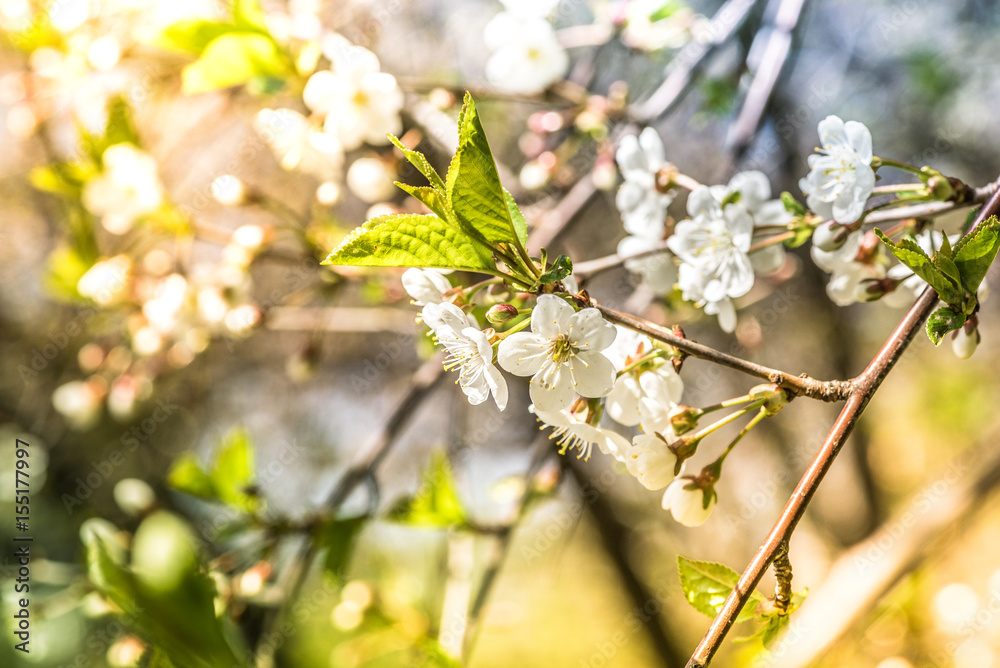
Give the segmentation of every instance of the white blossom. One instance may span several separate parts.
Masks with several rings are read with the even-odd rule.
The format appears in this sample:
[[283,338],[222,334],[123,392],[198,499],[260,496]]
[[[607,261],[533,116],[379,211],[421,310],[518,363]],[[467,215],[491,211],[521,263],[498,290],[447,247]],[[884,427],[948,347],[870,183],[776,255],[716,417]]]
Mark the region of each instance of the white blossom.
[[670,510],[674,520],[687,527],[697,527],[704,523],[710,515],[717,501],[717,495],[713,488],[704,490],[694,485],[692,476],[683,476],[675,479],[667,488],[663,497],[662,504],[663,510]]
[[822,144],[815,154],[808,157],[809,174],[800,180],[799,185],[806,197],[809,208],[826,219],[833,219],[841,223],[852,223],[859,219],[874,188],[875,175],[871,165],[873,157],[871,132],[863,124],[855,121],[844,122],[837,116],[829,116],[818,124],[818,131]]
[[676,477],[677,456],[667,445],[665,441],[655,436],[640,434],[633,438],[633,446],[628,452],[625,458],[626,467],[630,474],[636,477],[643,486],[650,490],[662,489],[671,483]]
[[531,315],[531,332],[517,332],[505,338],[499,345],[498,358],[501,367],[517,376],[532,376],[530,387],[531,400],[539,410],[549,412],[569,407],[576,393],[586,397],[602,397],[612,390],[615,378],[614,366],[600,351],[611,345],[616,335],[615,327],[604,320],[596,308],[587,308],[577,312],[563,300],[553,295],[541,295]]
[[885,279],[886,273],[884,258],[879,254],[865,262],[860,262],[858,258],[864,238],[862,231],[857,231],[850,234],[842,246],[834,251],[823,251],[819,246],[813,245],[810,254],[817,266],[831,274],[826,290],[831,300],[839,306],[846,306],[859,301],[868,301],[866,291],[869,279]]
[[647,432],[662,431],[663,422],[660,418],[661,413],[668,413],[678,404],[683,392],[683,382],[670,363],[665,363],[651,370],[646,370],[637,374],[633,372],[621,374],[616,380],[613,388],[606,398],[606,409],[610,417],[621,424],[628,426],[643,424]]
[[394,184],[395,175],[389,165],[384,161],[377,158],[363,157],[354,161],[347,172],[346,181],[349,188],[358,198],[367,203],[381,202],[389,198],[396,190]]
[[303,92],[303,100],[312,111],[325,116],[324,131],[339,139],[345,150],[352,150],[364,143],[379,145],[389,143],[385,133],[399,134],[402,128],[399,114],[404,102],[403,94],[393,76],[380,71],[380,64],[376,55],[366,49],[352,44],[339,35],[334,35],[323,41],[323,51],[331,61],[331,69],[317,72],[310,77]]
[[471,314],[467,314],[454,304],[446,303],[428,303],[424,305],[421,314],[421,319],[433,332],[442,327],[448,327],[460,332],[466,328],[478,328],[478,324]]
[[101,218],[102,225],[112,234],[123,234],[131,229],[138,218],[156,211],[164,202],[163,187],[158,176],[156,161],[149,155],[131,144],[122,143],[107,147],[102,158],[103,168],[101,173],[88,181],[84,187],[82,195],[84,207]]
[[616,205],[622,216],[624,228],[631,234],[638,235],[650,240],[662,239],[667,209],[673,198],[673,194],[660,192],[656,187],[656,175],[666,162],[663,142],[653,128],[645,128],[638,137],[630,135],[623,138],[616,153],[616,161],[625,181],[616,194]]
[[716,197],[709,188],[702,186],[691,193],[688,200],[688,211],[692,218],[678,223],[673,234],[668,240],[668,246],[681,261],[678,283],[686,300],[704,305],[707,313],[717,314],[723,331],[731,332],[735,329],[736,319],[731,299],[745,295],[753,287],[754,271],[747,252],[750,248],[753,231],[753,221],[746,207],[738,202],[722,207],[722,200]]
[[80,295],[91,299],[103,306],[108,306],[118,302],[127,294],[130,283],[129,278],[132,267],[131,259],[126,255],[119,255],[112,258],[96,262],[78,281],[77,290]]
[[338,138],[313,126],[308,119],[298,112],[287,108],[261,110],[254,121],[255,128],[274,153],[284,170],[297,170],[315,177],[322,182],[332,183],[340,180],[342,173],[344,148]]
[[445,302],[444,293],[452,289],[452,285],[445,276],[450,270],[411,268],[404,272],[401,279],[403,287],[412,299],[414,305],[421,306],[427,304]]
[[459,331],[448,325],[442,325],[434,330],[434,336],[447,353],[444,365],[446,369],[459,368],[459,385],[471,404],[478,405],[482,403],[492,394],[498,409],[504,411],[508,398],[507,382],[493,364],[493,349],[486,334],[476,327],[466,327]]
[[637,258],[625,260],[624,265],[628,271],[639,274],[656,296],[664,295],[672,291],[677,281],[677,267],[671,255],[663,248],[662,241],[637,235],[628,235],[620,241],[617,248],[617,252],[620,256],[625,257],[657,249],[663,250]]
[[563,76],[569,66],[569,58],[557,39],[553,28],[544,18],[520,16],[510,12],[500,12],[484,27],[484,40],[486,47],[493,52],[486,64],[485,71],[487,79],[498,88],[507,92],[521,94],[533,94],[542,92]]
[[622,36],[625,43],[631,47],[650,52],[668,48],[678,48],[690,41],[692,25],[697,16],[692,9],[680,3],[669,0],[630,0],[625,7],[625,29]]
[[579,450],[578,457],[585,460],[589,459],[593,445],[597,445],[601,452],[612,456],[626,464],[631,445],[626,438],[612,430],[588,424],[586,410],[575,412],[567,409],[554,411],[543,411],[532,405],[529,409],[547,426],[552,428],[553,432],[550,437],[560,445],[562,454],[569,449]]

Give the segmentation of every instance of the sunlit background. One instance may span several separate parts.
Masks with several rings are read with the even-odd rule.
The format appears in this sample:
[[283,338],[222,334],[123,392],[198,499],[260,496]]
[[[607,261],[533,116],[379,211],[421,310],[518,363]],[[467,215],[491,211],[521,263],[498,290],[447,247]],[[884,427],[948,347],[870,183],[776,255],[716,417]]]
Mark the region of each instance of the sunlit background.
[[[326,497],[384,426],[433,350],[395,271],[319,266],[319,262],[350,230],[376,214],[419,208],[391,182],[423,183],[383,134],[393,132],[445,170],[457,141],[455,122],[465,89],[475,96],[504,180],[535,228],[545,228],[581,191],[596,191],[548,247],[580,261],[612,253],[624,233],[615,204],[614,138],[629,113],[702,46],[711,47],[683,96],[654,122],[670,161],[702,183],[723,183],[740,168],[765,171],[776,193],[798,190],[821,118],[833,113],[869,126],[877,154],[937,168],[977,187],[996,180],[1000,167],[999,7],[993,1],[808,2],[794,27],[782,19],[799,3],[674,1],[559,2],[544,16],[523,2],[265,0],[227,5],[197,0],[0,0],[0,522],[4,665],[125,666],[225,666],[225,652],[252,652],[257,666],[682,666],[711,621],[683,600],[676,555],[744,569],[837,415],[838,406],[800,399],[753,432],[728,461],[713,516],[695,530],[673,522],[659,499],[607,458],[578,461],[539,447],[525,383],[513,382],[510,407],[470,406],[449,377],[433,384],[372,471],[331,516]],[[716,666],[986,668],[1000,663],[998,384],[1000,319],[994,297],[980,311],[982,345],[968,361],[920,336],[878,392],[790,542],[795,589],[809,592],[784,645],[726,641]],[[904,311],[881,303],[836,307],[823,292],[827,278],[803,248],[792,251],[782,270],[743,298],[734,335],[675,297],[655,299],[643,316],[683,327],[687,336],[774,367],[823,379],[852,377],[864,367]],[[14,651],[14,439],[31,443],[31,653]],[[444,452],[450,461],[465,530],[401,523],[392,517]],[[790,30],[791,52],[752,142],[733,147],[733,131],[771,34]],[[706,405],[743,394],[756,381],[691,359],[683,368],[686,404]],[[149,607],[133,611],[114,600],[93,564],[98,544],[133,566]],[[587,288],[603,304],[626,307],[640,279],[621,268],[599,275]],[[315,544],[303,582],[294,582],[304,544]],[[957,231],[968,211],[944,219],[943,229]],[[191,613],[206,595],[215,615]],[[730,638],[753,634],[751,623],[736,626]],[[684,218],[683,195],[669,209]]]

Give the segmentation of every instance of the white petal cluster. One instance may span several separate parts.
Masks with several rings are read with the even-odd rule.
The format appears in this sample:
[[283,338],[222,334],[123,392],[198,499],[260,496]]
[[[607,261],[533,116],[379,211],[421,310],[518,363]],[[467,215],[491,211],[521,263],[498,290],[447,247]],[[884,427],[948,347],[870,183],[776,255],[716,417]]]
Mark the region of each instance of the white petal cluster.
[[800,180],[799,185],[806,197],[809,208],[825,219],[832,219],[842,223],[852,223],[859,219],[874,188],[875,176],[871,163],[873,159],[872,136],[866,126],[856,121],[843,122],[839,117],[830,115],[818,124],[818,131],[822,145],[808,158],[809,174]]
[[617,335],[614,326],[604,320],[596,308],[587,308],[577,312],[563,300],[553,295],[540,295],[531,315],[531,332],[517,332],[505,338],[498,347],[498,360],[502,368],[517,376],[531,376],[530,397],[537,409],[544,412],[559,411],[569,407],[577,394],[584,397],[601,397],[609,393],[614,385],[615,371],[611,361],[601,352],[611,345]]
[[642,433],[633,439],[633,445],[629,450],[625,458],[627,470],[638,479],[640,483],[648,489],[655,491],[668,486],[675,479],[677,472],[677,456],[662,439]]
[[132,268],[132,263],[130,257],[124,254],[96,262],[78,281],[77,290],[80,295],[91,299],[102,306],[108,306],[120,302],[126,295],[130,286],[130,276]]
[[732,300],[746,294],[753,287],[755,268],[766,274],[780,267],[785,255],[778,244],[767,248],[763,257],[751,260],[749,253],[755,226],[787,223],[792,218],[779,200],[770,200],[770,185],[764,173],[752,171],[736,174],[728,185],[696,188],[689,197],[687,207],[691,218],[678,223],[667,243],[669,248],[681,260],[678,283],[685,299],[704,306],[706,313],[718,316],[721,329],[727,332],[735,331],[736,313]]
[[300,113],[290,108],[260,110],[255,120],[255,128],[274,153],[283,168],[290,171],[295,170],[311,175],[321,182],[336,184],[342,177],[344,158],[344,147],[336,136],[324,131]]
[[345,150],[352,150],[364,144],[383,145],[387,143],[386,133],[399,134],[401,130],[400,111],[403,105],[403,95],[394,77],[381,71],[379,60],[375,54],[362,47],[352,44],[342,36],[333,34],[324,39],[322,44],[323,52],[331,62],[331,69],[317,72],[310,77],[303,92],[303,99],[308,109],[325,118],[323,130],[339,140]]
[[618,327],[619,332],[615,342],[606,353],[619,373],[611,392],[606,396],[606,413],[618,423],[627,426],[641,425],[643,430],[648,433],[670,434],[669,414],[680,400],[684,389],[683,382],[670,363],[658,359],[654,366],[646,364],[625,373],[620,373],[633,362],[653,350],[649,337]]
[[447,354],[444,364],[446,369],[458,368],[459,372],[458,384],[472,405],[479,405],[492,395],[498,408],[504,411],[508,398],[508,390],[505,379],[493,364],[493,349],[489,339],[472,316],[465,313],[454,304],[444,302],[440,303],[427,303],[422,310],[422,319],[431,329],[433,336]]
[[616,161],[624,180],[616,195],[616,205],[621,215],[625,229],[630,234],[647,239],[662,240],[667,209],[673,198],[672,194],[659,192],[656,187],[657,172],[666,164],[664,144],[653,128],[645,128],[638,137],[630,135],[623,138],[616,153]]
[[567,449],[578,449],[578,457],[586,460],[590,457],[593,446],[597,445],[601,452],[612,456],[622,462],[626,462],[631,446],[625,437],[612,430],[592,425],[587,422],[587,411],[576,412],[566,409],[555,411],[543,411],[532,405],[530,409],[544,425],[553,429],[550,438],[556,440],[564,454]]
[[491,84],[504,91],[517,94],[533,94],[542,92],[564,75],[569,65],[568,55],[559,43],[551,24],[545,18],[557,3],[550,0],[532,2],[509,0],[504,3],[506,10],[496,15],[484,28],[484,43],[493,52],[486,64],[485,73]]
[[692,9],[679,2],[664,2],[664,0],[632,0],[625,6],[625,28],[622,35],[624,41],[629,47],[651,52],[669,48],[678,48],[690,41],[692,25],[700,18]]
[[453,288],[446,276],[451,270],[409,268],[402,276],[402,283],[405,290],[411,297],[414,305],[421,306],[428,304],[437,304],[445,301],[444,294]]
[[815,244],[811,248],[811,257],[820,268],[831,274],[826,290],[831,300],[839,306],[845,306],[862,301],[870,301],[865,292],[870,280],[878,280],[886,277],[886,264],[878,246],[875,256],[870,258],[862,258],[861,249],[865,235],[860,231],[855,231],[849,235],[841,247],[831,251],[825,251]]
[[84,207],[101,218],[102,225],[112,234],[124,234],[132,228],[136,220],[157,210],[164,203],[164,191],[158,175],[156,161],[149,155],[131,144],[124,143],[111,146],[105,150],[102,158],[103,168],[101,173],[88,181],[84,187],[82,196]]

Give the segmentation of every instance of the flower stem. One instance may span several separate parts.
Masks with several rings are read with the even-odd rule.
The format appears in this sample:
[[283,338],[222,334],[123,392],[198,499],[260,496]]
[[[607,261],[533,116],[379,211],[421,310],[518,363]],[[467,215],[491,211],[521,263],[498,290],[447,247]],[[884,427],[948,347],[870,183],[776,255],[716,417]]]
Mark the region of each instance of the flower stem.
[[749,394],[743,396],[730,399],[705,407],[701,408],[702,414],[707,413],[748,402],[752,400],[752,398]]
[[874,195],[901,192],[918,192],[922,191],[926,192],[926,186],[922,183],[907,183],[903,184],[899,184],[878,186],[874,186],[872,193]]
[[527,317],[519,321],[509,329],[503,332],[497,333],[498,341],[503,339],[512,334],[520,331],[526,328],[531,323],[531,318]]
[[920,168],[905,162],[895,160],[887,158],[883,158],[876,156],[872,160],[871,167],[876,171],[883,166],[893,167],[916,174],[921,175],[922,173]]
[[[759,422],[767,416],[767,412],[762,408],[754,417],[736,436],[733,440],[721,454],[714,463],[709,465],[711,467],[716,467],[720,469],[726,458],[735,447],[749,431],[753,429]],[[743,411],[744,414],[757,406],[753,406]]]
[[652,351],[642,356],[626,366],[622,371],[618,372],[617,377],[623,376],[642,364],[653,360],[665,354],[665,351],[658,349],[653,349]]
[[796,233],[793,231],[790,231],[772,236],[762,240],[752,245],[748,250],[748,254],[763,249],[763,248],[783,242],[794,237]]
[[702,429],[689,437],[689,440],[695,441],[700,440],[722,427],[730,423],[748,413],[759,408],[763,403],[762,399],[754,402],[750,405],[733,413]]

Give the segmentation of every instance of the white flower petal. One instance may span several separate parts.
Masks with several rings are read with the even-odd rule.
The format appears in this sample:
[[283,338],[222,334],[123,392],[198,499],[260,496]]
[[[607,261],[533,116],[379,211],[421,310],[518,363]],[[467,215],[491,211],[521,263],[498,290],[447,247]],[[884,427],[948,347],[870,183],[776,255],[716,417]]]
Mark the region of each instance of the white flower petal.
[[534,375],[530,383],[529,393],[533,404],[541,411],[559,411],[570,406],[575,398],[573,377],[569,368],[565,365],[553,363],[547,360],[538,373]]
[[599,352],[591,351],[583,351],[571,357],[568,365],[572,375],[572,387],[575,392],[585,397],[601,397],[609,393],[614,386],[615,376],[614,368],[610,360]]
[[503,369],[517,376],[531,376],[539,372],[548,358],[548,340],[533,333],[523,332],[517,332],[503,339],[498,346],[498,362]]
[[570,320],[575,313],[574,309],[562,299],[553,295],[540,295],[537,300],[537,304],[531,314],[531,327],[533,332],[547,338],[555,338],[569,330]]

